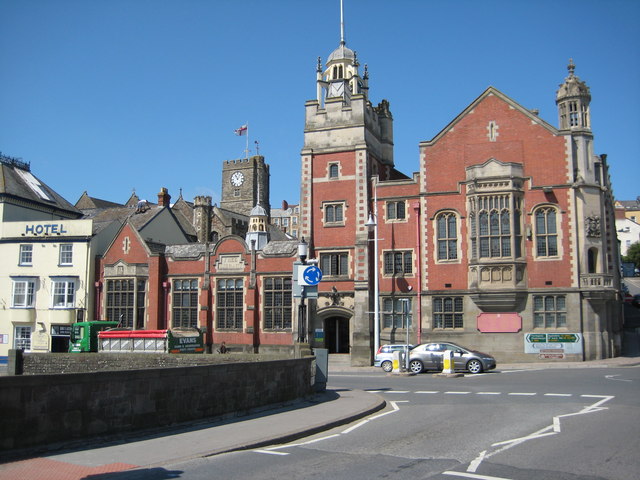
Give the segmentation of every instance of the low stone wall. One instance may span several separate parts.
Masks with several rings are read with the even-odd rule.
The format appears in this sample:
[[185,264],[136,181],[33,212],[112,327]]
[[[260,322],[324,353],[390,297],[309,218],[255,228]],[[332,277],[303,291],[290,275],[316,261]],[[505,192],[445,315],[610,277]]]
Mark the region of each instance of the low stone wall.
[[[235,355],[161,355],[166,362],[177,362],[172,366],[131,370],[132,366],[152,361],[155,355],[137,354],[102,354],[87,354],[73,357],[99,367],[103,361],[116,362],[130,362],[127,370],[97,371],[78,373],[8,376],[0,378],[0,450],[21,448],[61,441],[128,432],[146,428],[168,427],[178,423],[247,412],[252,409],[302,398],[312,393],[315,370],[314,356],[295,359],[265,360],[253,356],[254,361],[247,361]],[[194,361],[184,357],[201,357],[198,361],[210,360],[213,364],[192,366],[176,366],[176,363]],[[45,362],[37,356],[24,355],[25,370],[30,369],[29,363]],[[52,360],[62,359],[65,354],[45,354]]]
[[70,373],[82,373],[119,370],[137,370],[142,369],[210,365],[244,362],[260,362],[268,360],[290,359],[292,355],[273,355],[244,353],[232,354],[175,354],[153,353],[23,353],[19,351],[11,351],[9,357],[11,361],[14,354],[18,357],[22,356],[22,360],[16,358],[15,365],[22,365],[22,371],[15,374],[32,375]]

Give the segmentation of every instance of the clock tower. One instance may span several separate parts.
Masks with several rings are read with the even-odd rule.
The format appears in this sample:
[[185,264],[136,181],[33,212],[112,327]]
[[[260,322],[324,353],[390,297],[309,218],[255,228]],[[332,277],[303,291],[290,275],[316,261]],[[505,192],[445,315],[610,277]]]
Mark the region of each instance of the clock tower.
[[223,162],[222,181],[222,190],[220,208],[249,216],[253,207],[258,204],[264,206],[266,213],[270,213],[269,194],[269,167],[262,156],[254,156],[246,159],[230,160]]
[[[316,71],[316,98],[305,103],[304,145],[301,153],[300,236],[309,242],[311,258],[316,258],[324,276],[318,287],[318,300],[309,300],[308,332],[324,331],[324,346],[331,353],[350,353],[352,366],[370,365],[374,340],[374,319],[370,312],[374,311],[374,278],[372,265],[375,255],[372,248],[366,223],[373,206],[375,184],[380,180],[388,180],[396,174],[393,157],[393,121],[388,102],[384,99],[375,107],[369,99],[368,72],[366,64],[361,76],[356,52],[347,47],[344,32],[344,24],[341,4],[340,44],[329,55],[325,64],[319,59]],[[339,297],[344,307],[333,300]]]

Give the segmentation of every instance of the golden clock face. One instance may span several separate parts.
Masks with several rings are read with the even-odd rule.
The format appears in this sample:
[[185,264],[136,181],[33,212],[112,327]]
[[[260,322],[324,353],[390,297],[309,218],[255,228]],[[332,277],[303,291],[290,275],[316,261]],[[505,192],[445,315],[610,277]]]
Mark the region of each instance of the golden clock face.
[[232,185],[238,187],[242,185],[244,181],[244,176],[242,172],[236,171],[231,176],[230,181]]

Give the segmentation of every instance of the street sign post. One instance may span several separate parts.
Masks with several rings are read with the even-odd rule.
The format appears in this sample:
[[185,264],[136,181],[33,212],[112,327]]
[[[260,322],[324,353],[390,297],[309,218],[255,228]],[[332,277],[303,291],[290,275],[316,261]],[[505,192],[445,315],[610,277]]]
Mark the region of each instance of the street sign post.
[[582,335],[579,333],[526,333],[524,337],[525,343],[525,353],[541,354],[541,358],[557,358],[562,354],[580,354],[583,352],[582,345]]
[[322,272],[317,266],[313,265],[302,265],[298,267],[298,284],[306,286],[313,286],[318,285],[322,278]]

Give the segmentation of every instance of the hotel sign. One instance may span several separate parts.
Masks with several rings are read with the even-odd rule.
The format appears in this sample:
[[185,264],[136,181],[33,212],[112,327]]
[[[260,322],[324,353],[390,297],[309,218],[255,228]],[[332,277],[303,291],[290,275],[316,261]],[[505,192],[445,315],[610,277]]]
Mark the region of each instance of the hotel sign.
[[63,223],[43,223],[41,224],[26,224],[24,234],[27,235],[60,235],[68,233]]

